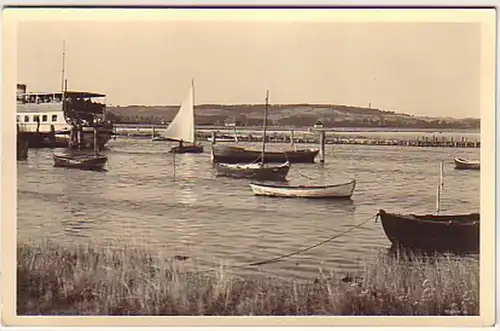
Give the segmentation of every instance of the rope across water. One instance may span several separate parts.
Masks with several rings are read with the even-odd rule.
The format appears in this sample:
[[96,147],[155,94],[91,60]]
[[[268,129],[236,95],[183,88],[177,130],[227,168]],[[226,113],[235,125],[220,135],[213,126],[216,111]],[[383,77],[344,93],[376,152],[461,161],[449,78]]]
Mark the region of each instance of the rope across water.
[[[305,252],[320,246],[332,241],[362,226],[368,222],[372,220],[377,220],[378,213],[361,222],[338,234],[331,236],[328,238],[317,243],[296,251],[286,254],[260,261],[246,264],[233,266],[229,266],[225,268],[226,270],[231,269],[238,269],[255,266],[263,265],[267,264],[276,263],[285,259],[286,258]],[[186,274],[193,274],[206,273],[214,271],[220,270],[220,268],[212,268],[214,269],[203,270],[190,272],[186,272]]]

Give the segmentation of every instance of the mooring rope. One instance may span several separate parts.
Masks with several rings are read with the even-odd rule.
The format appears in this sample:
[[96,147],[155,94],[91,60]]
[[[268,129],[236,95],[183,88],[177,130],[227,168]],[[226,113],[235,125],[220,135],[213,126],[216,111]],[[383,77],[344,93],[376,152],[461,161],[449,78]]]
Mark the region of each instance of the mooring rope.
[[304,174],[297,170],[295,170],[296,173],[305,178],[309,180],[314,180],[314,178],[312,178]]
[[[276,263],[284,259],[310,250],[325,244],[334,240],[350,232],[355,229],[359,228],[371,220],[376,220],[379,214],[375,214],[362,222],[357,224],[353,226],[347,230],[335,235],[328,238],[315,244],[299,250],[286,254],[260,261],[241,265],[233,266],[228,266],[224,268],[225,270],[232,269],[239,269],[253,266],[257,266],[267,264]],[[220,268],[212,268],[214,269],[203,270],[197,271],[187,272],[184,274],[193,274],[206,273],[214,271],[220,270]]]

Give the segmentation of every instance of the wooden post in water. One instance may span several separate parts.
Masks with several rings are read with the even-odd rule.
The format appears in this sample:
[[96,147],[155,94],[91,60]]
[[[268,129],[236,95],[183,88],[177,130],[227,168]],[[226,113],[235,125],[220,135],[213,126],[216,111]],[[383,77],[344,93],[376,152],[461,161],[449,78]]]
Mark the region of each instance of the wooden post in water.
[[16,124],[17,130],[17,152],[16,157],[17,155],[17,160],[26,160],[28,157],[28,139],[24,131],[20,128],[19,124]]
[[323,164],[325,163],[325,143],[326,139],[325,134],[325,130],[322,129],[320,132],[320,163]]
[[444,163],[442,160],[440,163],[440,179],[438,187],[437,185],[437,190],[436,209],[436,214],[439,214],[440,212],[440,206],[441,200],[442,190],[444,186]]
[[294,150],[296,150],[294,142],[294,130],[291,130],[291,144],[292,150],[296,151]]
[[93,128],[94,142],[93,140],[94,144],[93,148],[94,150],[94,157],[96,157],[98,152],[98,142],[97,144],[98,138],[98,131],[96,127]]
[[152,139],[153,141],[156,135],[155,127],[153,124],[152,129]]
[[84,135],[82,122],[79,118],[78,120],[78,124],[79,144],[79,149],[81,150],[85,147],[84,140]]
[[265,109],[264,115],[263,130],[263,136],[262,147],[261,158],[262,166],[264,166],[265,158],[265,149],[266,141],[267,121],[268,110],[269,96],[269,90],[266,90]]
[[216,131],[212,131],[211,134],[211,140],[213,146],[216,142]]
[[175,154],[177,153],[173,152],[172,155],[173,153],[173,177],[175,180],[176,170],[176,156]]
[[234,134],[234,137],[235,143],[238,143],[238,137],[236,129],[236,125],[233,130]]

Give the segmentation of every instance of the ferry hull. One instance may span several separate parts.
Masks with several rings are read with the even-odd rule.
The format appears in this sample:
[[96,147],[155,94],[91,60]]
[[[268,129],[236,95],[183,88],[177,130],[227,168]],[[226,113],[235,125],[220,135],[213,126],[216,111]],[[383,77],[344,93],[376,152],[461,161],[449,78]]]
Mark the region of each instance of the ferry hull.
[[[61,132],[59,133],[27,133],[28,139],[28,148],[61,148],[69,146],[70,138],[70,132]],[[98,135],[97,144],[99,149],[103,149],[110,139],[113,133],[112,130],[99,130]],[[84,130],[83,135],[83,148],[88,149],[92,149],[94,145],[94,132]],[[85,128],[88,129],[93,129],[91,128]]]

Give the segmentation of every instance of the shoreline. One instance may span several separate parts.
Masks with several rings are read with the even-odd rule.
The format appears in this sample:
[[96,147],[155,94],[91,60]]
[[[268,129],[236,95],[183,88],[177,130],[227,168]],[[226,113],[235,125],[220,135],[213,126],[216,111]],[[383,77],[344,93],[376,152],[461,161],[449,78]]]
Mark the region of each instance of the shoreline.
[[402,257],[392,258],[383,255],[365,262],[361,276],[348,276],[341,278],[333,273],[325,274],[318,268],[318,277],[309,281],[281,280],[265,277],[239,277],[221,267],[206,273],[184,272],[181,261],[174,258],[160,258],[143,247],[126,247],[122,249],[100,248],[92,246],[63,246],[50,241],[17,244],[17,315],[50,315],[128,315],[132,314],[151,315],[479,315],[479,262],[474,260],[448,257],[424,258],[413,256],[410,261]]

